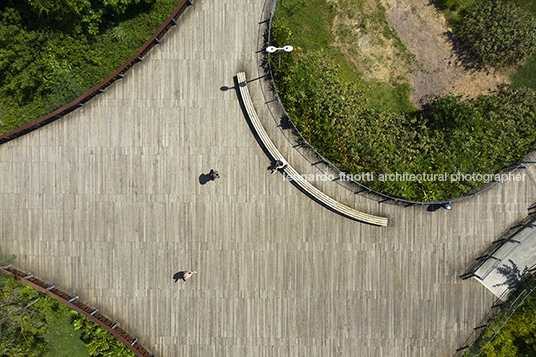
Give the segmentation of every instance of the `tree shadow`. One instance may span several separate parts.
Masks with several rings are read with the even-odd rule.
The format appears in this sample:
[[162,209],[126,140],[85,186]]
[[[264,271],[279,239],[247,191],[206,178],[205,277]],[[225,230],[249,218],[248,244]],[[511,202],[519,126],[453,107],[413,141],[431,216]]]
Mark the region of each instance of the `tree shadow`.
[[266,51],[268,41],[270,36],[268,28],[267,27],[264,31],[263,36],[263,45],[261,50],[264,54],[263,59],[262,57],[260,67],[264,70],[265,74],[269,74],[270,69],[269,62],[269,57],[267,52]]
[[179,280],[183,279],[183,277],[186,272],[185,271],[181,271],[176,273],[173,275],[173,277],[175,283]]
[[290,129],[294,129],[294,127],[290,119],[286,114],[282,114],[280,118],[280,123],[279,125],[282,129],[286,130]]
[[447,42],[451,45],[454,56],[450,60],[449,65],[457,65],[461,66],[465,70],[476,72],[484,69],[485,65],[475,57],[472,53],[459,38],[455,36],[456,35],[450,30],[444,33],[447,39]]
[[[452,51],[455,56],[449,59],[449,65],[460,65],[466,70],[472,70],[477,71],[482,69],[486,66],[477,59],[459,38],[450,30],[449,30],[444,33],[447,39],[447,41],[452,47]],[[443,0],[429,0],[427,5],[433,6],[440,12],[445,10],[449,8],[449,7],[445,5]]]
[[517,265],[510,259],[507,261],[512,265],[508,267],[505,263],[497,268],[497,272],[502,275],[507,279],[502,283],[493,285],[493,287],[506,286],[509,290],[517,288],[523,281],[531,275],[532,269],[525,267],[522,272]]

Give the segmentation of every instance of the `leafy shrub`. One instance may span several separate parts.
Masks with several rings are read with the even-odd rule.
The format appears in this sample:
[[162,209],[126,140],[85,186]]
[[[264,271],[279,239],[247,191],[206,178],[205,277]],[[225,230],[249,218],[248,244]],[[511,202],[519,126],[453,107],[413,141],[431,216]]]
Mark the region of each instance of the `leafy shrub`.
[[[498,333],[482,352],[479,356],[486,357],[532,357],[536,355],[536,320],[534,317],[536,314],[536,296],[533,291],[523,302],[516,311],[504,325],[503,324],[512,311],[505,306],[488,325],[491,328],[486,328],[483,332],[484,341],[488,341],[498,330]],[[513,302],[514,299],[523,293],[523,285],[508,299],[506,306]],[[476,350],[486,342],[472,347]],[[468,357],[473,354],[468,352],[463,355]],[[534,276],[528,279],[533,280]],[[499,332],[500,325],[502,327]]]
[[466,44],[469,50],[482,62],[493,66],[506,66],[516,64],[526,60],[536,52],[536,20],[513,3],[500,1],[491,1],[489,2],[479,2],[475,3],[461,21],[457,32],[462,41]]
[[85,342],[91,356],[102,357],[108,356],[121,357],[134,357],[134,353],[131,351],[122,343],[111,334],[103,328],[97,325],[82,315],[73,310],[72,312],[74,321],[73,324],[75,329],[81,331],[81,339]]
[[[301,135],[323,156],[344,172],[355,175],[372,171],[377,179],[365,183],[373,189],[396,197],[418,201],[446,200],[464,195],[481,186],[483,182],[473,181],[460,181],[450,182],[450,174],[497,173],[504,165],[503,161],[513,161],[521,159],[529,151],[536,137],[534,126],[536,115],[536,91],[525,88],[501,87],[494,94],[469,100],[453,95],[436,99],[427,109],[413,115],[374,110],[367,100],[368,88],[363,81],[345,81],[339,76],[340,70],[322,51],[305,52],[299,49],[282,58],[282,66],[278,69],[277,56],[272,57],[276,86],[284,106]],[[394,181],[378,180],[379,174],[391,174],[397,172],[419,174],[448,174],[449,180]],[[281,33],[278,38],[286,38]],[[287,44],[280,41],[279,46]]]
[[[7,0],[0,3],[0,134],[8,132],[39,118],[70,102],[94,86],[114,71],[138,49],[156,30],[180,2],[180,0],[118,0],[96,1],[82,0],[68,1],[69,6],[61,7],[65,0],[27,0],[21,1]],[[96,9],[101,9],[103,13],[97,24],[98,28],[91,32],[86,25],[81,23],[83,17]]]

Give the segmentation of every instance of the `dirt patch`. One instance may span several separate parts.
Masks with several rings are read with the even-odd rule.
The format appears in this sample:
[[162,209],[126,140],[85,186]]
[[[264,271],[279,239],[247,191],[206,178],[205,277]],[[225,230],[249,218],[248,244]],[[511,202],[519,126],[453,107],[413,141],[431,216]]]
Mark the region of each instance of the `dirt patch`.
[[332,45],[339,49],[345,56],[347,61],[355,66],[356,70],[361,73],[366,81],[377,81],[389,83],[395,85],[402,83],[411,83],[410,73],[413,68],[414,57],[404,47],[400,41],[389,28],[385,19],[385,10],[380,3],[375,0],[365,0],[358,3],[354,0],[331,0],[333,17],[331,24],[331,33],[333,37]]
[[503,83],[509,83],[509,75],[491,68],[477,69],[462,61],[455,50],[454,45],[455,38],[444,17],[428,0],[328,0],[332,10],[331,32],[334,40],[332,44],[344,54],[347,61],[355,66],[356,70],[361,73],[366,81],[377,81],[389,83],[393,86],[405,83],[409,84],[413,89],[410,100],[418,109],[431,98],[437,95],[443,96],[451,92],[471,97],[489,93]]
[[508,74],[490,69],[472,69],[463,63],[454,50],[453,35],[441,13],[426,0],[407,0],[403,1],[391,0],[381,0],[386,10],[386,17],[389,24],[407,48],[424,66],[413,75],[413,84],[412,101],[418,108],[430,97],[436,95],[445,95],[450,92],[457,93],[472,97],[487,93],[496,88],[498,84],[508,83]]

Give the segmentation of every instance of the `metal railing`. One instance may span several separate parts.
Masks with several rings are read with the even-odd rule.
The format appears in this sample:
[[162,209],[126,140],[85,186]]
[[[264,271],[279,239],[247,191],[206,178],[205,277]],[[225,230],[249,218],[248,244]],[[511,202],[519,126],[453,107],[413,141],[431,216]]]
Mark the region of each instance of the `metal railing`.
[[[268,59],[267,64],[276,98],[283,111],[285,118],[292,126],[292,128],[299,138],[299,140],[313,152],[325,165],[336,173],[338,178],[334,179],[339,181],[339,178],[344,177],[346,182],[350,182],[355,186],[346,188],[354,191],[355,194],[366,194],[379,200],[379,204],[385,202],[407,206],[416,205],[442,205],[455,202],[474,197],[496,185],[499,181],[491,181],[468,195],[441,201],[431,201],[423,202],[407,200],[390,196],[374,190],[359,182],[355,181],[331,162],[320,154],[302,135],[288,114],[281,100],[275,84],[273,73],[270,60],[270,54],[268,54]],[[274,0],[270,15],[267,38],[266,47],[270,46],[272,22],[273,17],[278,0]],[[502,170],[499,174],[512,173],[521,168],[525,169],[528,167],[523,163],[514,163]]]
[[122,329],[115,323],[99,313],[97,309],[89,307],[78,300],[79,296],[72,296],[61,291],[54,285],[47,284],[31,275],[14,268],[10,264],[0,268],[0,273],[13,277],[19,281],[45,294],[66,305],[72,309],[78,312],[110,333],[122,343],[138,357],[154,357],[139,343],[137,338],[135,339]]
[[460,278],[464,280],[473,277],[477,278],[482,281],[500,264],[506,260],[510,254],[514,252],[518,248],[526,241],[536,235],[536,219],[534,216],[530,216],[514,227],[511,227],[509,231],[499,239],[493,242],[475,261]]
[[162,38],[172,26],[176,25],[176,21],[182,14],[188,6],[193,4],[191,0],[182,0],[173,12],[152,36],[134,54],[115,71],[95,86],[70,103],[32,122],[0,136],[0,145],[33,131],[60,118],[81,107],[94,97],[101,93],[116,80],[123,78],[125,73],[135,64],[141,61],[146,53],[155,45],[159,43]]
[[532,293],[536,290],[536,276],[533,275],[522,283],[520,287],[514,290],[510,289],[506,290],[495,302],[488,313],[477,327],[475,327],[471,335],[467,338],[462,347],[458,348],[452,357],[477,357],[481,355],[487,347],[495,338],[512,316]]

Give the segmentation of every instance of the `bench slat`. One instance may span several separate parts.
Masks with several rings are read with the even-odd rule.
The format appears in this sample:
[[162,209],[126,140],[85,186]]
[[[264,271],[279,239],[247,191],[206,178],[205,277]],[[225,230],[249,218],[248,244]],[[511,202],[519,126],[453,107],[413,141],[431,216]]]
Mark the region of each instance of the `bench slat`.
[[[347,217],[376,225],[383,226],[387,225],[388,219],[384,217],[376,216],[361,212],[336,201],[319,190],[306,180],[289,164],[283,170],[287,176],[311,197],[321,203],[335,211]],[[239,72],[237,76],[239,91],[245,109],[249,117],[251,123],[261,141],[266,149],[275,161],[280,159],[284,159],[267,134],[258,117],[256,111],[253,106],[247,87],[246,77],[244,72]]]

